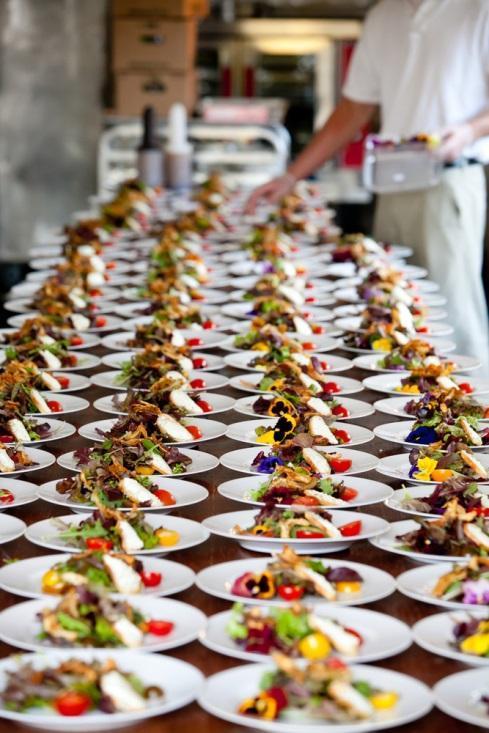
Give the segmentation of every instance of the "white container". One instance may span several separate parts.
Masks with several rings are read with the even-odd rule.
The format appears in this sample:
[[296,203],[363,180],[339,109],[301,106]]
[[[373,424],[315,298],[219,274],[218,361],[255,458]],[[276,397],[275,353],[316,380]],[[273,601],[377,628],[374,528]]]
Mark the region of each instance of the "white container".
[[365,143],[365,152],[363,168],[363,185],[370,191],[377,193],[393,193],[426,189],[438,185],[443,166],[433,150],[423,142],[384,142],[376,136],[367,136]]

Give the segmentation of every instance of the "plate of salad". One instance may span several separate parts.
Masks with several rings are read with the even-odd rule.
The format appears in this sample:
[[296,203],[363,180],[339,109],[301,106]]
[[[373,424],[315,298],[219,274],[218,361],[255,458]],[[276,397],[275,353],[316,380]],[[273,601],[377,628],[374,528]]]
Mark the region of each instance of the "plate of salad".
[[460,560],[453,564],[443,563],[415,568],[407,571],[397,577],[398,590],[405,595],[425,603],[456,610],[467,610],[485,607],[489,604],[489,558],[475,556],[467,560]]
[[413,627],[413,639],[417,645],[434,654],[452,659],[467,665],[478,666],[489,666],[489,638],[487,633],[489,626],[489,615],[487,609],[472,609],[470,611],[460,612],[450,611],[432,615],[418,621]]

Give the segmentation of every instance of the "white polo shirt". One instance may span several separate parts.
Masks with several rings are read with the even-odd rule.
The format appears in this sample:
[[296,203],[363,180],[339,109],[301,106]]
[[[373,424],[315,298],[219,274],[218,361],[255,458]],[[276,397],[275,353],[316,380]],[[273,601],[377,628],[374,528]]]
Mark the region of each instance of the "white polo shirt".
[[[489,0],[422,0],[419,4],[408,0],[381,0],[368,14],[362,36],[356,47],[343,92],[346,97],[356,101],[380,105],[382,124],[381,133],[387,136],[411,136],[417,133],[437,133],[448,125],[459,123],[467,120],[489,107]],[[467,156],[489,161],[489,137],[478,141],[464,152]]]

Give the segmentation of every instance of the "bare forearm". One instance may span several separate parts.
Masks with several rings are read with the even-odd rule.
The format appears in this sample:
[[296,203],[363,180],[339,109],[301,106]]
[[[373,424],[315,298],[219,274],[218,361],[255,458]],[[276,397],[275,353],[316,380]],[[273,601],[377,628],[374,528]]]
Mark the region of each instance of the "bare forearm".
[[376,108],[373,104],[365,104],[342,98],[337,106],[322,128],[317,132],[309,144],[304,150],[291,164],[288,169],[291,175],[296,179],[306,178],[325,162],[330,159],[352,140],[358,132],[368,121],[372,116]]
[[471,127],[473,133],[474,141],[482,137],[489,136],[489,109],[485,109],[480,113],[476,116],[469,120],[468,123]]

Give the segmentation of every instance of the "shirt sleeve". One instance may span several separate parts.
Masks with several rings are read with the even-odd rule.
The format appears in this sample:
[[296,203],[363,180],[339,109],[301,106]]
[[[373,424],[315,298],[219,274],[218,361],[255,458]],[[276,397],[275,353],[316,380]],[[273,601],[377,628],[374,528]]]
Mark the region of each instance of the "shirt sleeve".
[[352,100],[365,103],[378,104],[381,100],[380,78],[375,62],[375,55],[372,51],[376,44],[375,35],[375,29],[377,25],[377,19],[379,7],[369,13],[365,22],[361,38],[356,44],[350,64],[345,83],[342,90],[344,96]]

